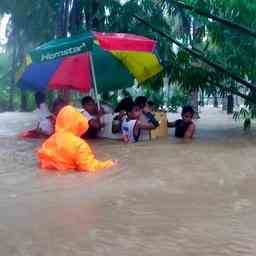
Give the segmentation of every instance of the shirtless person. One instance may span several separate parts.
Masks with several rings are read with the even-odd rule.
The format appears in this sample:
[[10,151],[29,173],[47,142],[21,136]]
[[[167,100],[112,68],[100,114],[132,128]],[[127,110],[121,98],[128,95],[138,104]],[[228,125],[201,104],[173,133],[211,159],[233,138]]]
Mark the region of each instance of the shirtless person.
[[190,106],[185,106],[184,108],[183,106],[181,117],[182,115],[182,119],[177,120],[174,122],[168,122],[168,127],[171,128],[175,128],[175,137],[180,138],[185,138],[192,139],[194,135],[196,128],[195,124],[193,121],[194,111],[192,107]]

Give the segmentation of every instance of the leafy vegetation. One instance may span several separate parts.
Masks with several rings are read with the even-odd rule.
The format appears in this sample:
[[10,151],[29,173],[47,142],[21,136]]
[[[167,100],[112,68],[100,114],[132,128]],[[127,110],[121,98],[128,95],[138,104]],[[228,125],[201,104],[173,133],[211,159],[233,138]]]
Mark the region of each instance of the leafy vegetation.
[[[0,5],[0,16],[7,13],[11,15],[6,31],[8,42],[5,48],[5,56],[0,63],[0,91],[1,109],[14,109],[18,103],[24,106],[28,109],[31,104],[21,104],[23,100],[31,97],[20,93],[13,82],[16,68],[26,51],[54,37],[63,36],[79,33],[85,30],[95,30],[99,31],[133,33],[144,35],[158,41],[158,53],[165,68],[164,72],[157,77],[143,84],[146,93],[152,98],[159,98],[163,101],[162,89],[163,85],[162,78],[168,77],[171,85],[175,85],[173,95],[177,94],[174,98],[169,99],[169,103],[174,106],[181,95],[188,95],[196,91],[208,96],[218,96],[237,95],[245,100],[245,111],[239,114],[247,119],[256,117],[256,60],[256,40],[255,36],[256,20],[256,2],[252,0],[220,0],[216,1],[204,0],[185,0],[181,1],[173,0],[132,0],[128,1],[108,0],[40,0],[36,1],[26,0],[1,0]],[[150,26],[138,19],[135,15],[144,19]],[[5,62],[4,67],[1,70],[1,62]],[[1,77],[7,75],[2,80]],[[175,42],[179,44],[178,48]]]
[[177,112],[178,108],[188,104],[189,98],[188,94],[184,93],[184,91],[182,90],[180,90],[180,88],[175,87],[174,86],[172,95],[169,99],[168,104],[169,108],[168,110],[172,112]]

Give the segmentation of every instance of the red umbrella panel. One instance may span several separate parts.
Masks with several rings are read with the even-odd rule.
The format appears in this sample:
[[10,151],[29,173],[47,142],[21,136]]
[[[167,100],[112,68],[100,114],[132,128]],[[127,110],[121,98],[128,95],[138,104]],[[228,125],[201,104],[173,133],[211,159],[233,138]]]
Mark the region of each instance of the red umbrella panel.
[[[155,75],[160,72],[162,68],[157,57],[154,52],[156,47],[156,41],[144,37],[130,34],[112,33],[104,33],[92,32],[87,34],[83,37],[93,37],[93,46],[91,52],[84,52],[74,55],[70,55],[48,61],[36,62],[29,54],[27,57],[27,66],[20,79],[20,84],[22,89],[31,89],[41,91],[48,89],[72,89],[87,93],[92,87],[92,72],[91,68],[93,64],[97,86],[100,92],[111,91],[132,86],[134,83],[134,79],[137,79],[140,83]],[[91,54],[93,63],[90,62],[89,54]],[[43,47],[48,46],[45,43]],[[53,45],[52,41],[49,46]]]

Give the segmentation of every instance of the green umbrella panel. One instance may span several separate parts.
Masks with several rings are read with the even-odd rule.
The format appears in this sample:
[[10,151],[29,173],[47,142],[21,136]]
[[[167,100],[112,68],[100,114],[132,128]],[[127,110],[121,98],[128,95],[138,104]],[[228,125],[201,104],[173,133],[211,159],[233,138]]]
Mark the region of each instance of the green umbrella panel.
[[134,82],[134,78],[120,60],[116,58],[113,54],[102,49],[98,45],[94,44],[92,54],[92,58],[94,66],[95,72],[95,76],[98,92],[106,92],[120,89],[124,89],[133,86]]

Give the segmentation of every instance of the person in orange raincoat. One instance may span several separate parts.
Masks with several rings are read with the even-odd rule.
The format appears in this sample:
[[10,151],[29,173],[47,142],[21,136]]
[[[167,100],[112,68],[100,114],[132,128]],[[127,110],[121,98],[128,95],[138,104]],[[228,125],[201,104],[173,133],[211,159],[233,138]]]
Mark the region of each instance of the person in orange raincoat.
[[108,168],[113,166],[115,162],[111,160],[105,161],[100,161],[96,160],[94,155],[90,147],[80,136],[86,132],[89,126],[88,121],[78,110],[71,106],[65,106],[60,112],[57,117],[55,127],[55,133],[43,143],[42,147],[38,151],[37,156],[39,161],[42,168],[46,169],[69,170],[86,171],[93,172],[102,169]]

